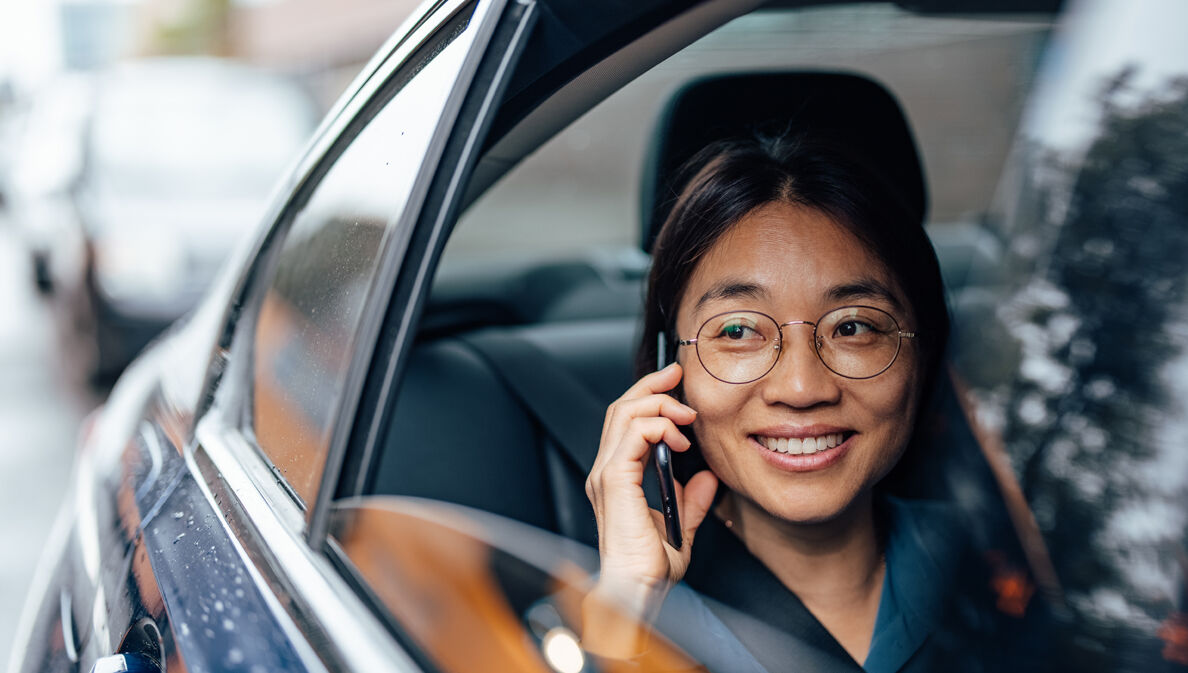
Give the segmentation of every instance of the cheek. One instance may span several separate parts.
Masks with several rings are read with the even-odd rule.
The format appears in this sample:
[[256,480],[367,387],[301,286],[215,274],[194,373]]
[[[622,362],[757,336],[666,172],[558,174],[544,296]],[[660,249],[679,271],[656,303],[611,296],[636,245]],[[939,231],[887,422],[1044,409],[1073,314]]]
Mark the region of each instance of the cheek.
[[715,426],[720,419],[728,419],[745,404],[750,394],[750,386],[725,384],[708,375],[698,363],[695,361],[688,365],[682,384],[683,395],[687,404],[698,412],[698,419],[695,425],[703,425],[712,420]]
[[723,462],[724,456],[730,454],[729,447],[736,443],[736,436],[739,431],[736,423],[751,394],[748,386],[738,386],[721,383],[709,376],[694,362],[699,371],[690,371],[684,382],[684,395],[686,403],[699,413],[692,428],[702,455],[719,476],[727,476],[732,472]]
[[870,416],[870,420],[881,427],[880,438],[882,445],[887,449],[880,462],[886,463],[885,469],[889,469],[901,456],[912,434],[919,400],[919,392],[914,373],[910,372],[905,376],[883,382],[894,384],[880,387],[873,387],[862,396],[862,406]]

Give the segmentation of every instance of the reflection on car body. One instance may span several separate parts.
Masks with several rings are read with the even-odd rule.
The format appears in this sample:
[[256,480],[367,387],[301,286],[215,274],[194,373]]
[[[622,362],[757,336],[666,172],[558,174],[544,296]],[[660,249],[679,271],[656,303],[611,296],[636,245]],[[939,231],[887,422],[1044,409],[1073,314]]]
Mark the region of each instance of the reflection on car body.
[[[69,672],[133,653],[159,670],[554,670],[678,670],[714,666],[679,624],[661,619],[651,659],[625,664],[584,654],[576,608],[596,569],[593,522],[583,488],[606,405],[630,384],[643,266],[638,240],[649,209],[651,120],[686,83],[708,75],[842,71],[881,82],[902,102],[925,167],[932,230],[945,257],[955,323],[951,382],[930,417],[929,451],[903,488],[936,495],[974,518],[987,602],[996,657],[961,665],[979,669],[1182,670],[1188,660],[1183,451],[1185,330],[1185,136],[1187,55],[1179,43],[1161,45],[1159,77],[1141,68],[1147,50],[1099,49],[1122,60],[1096,60],[1088,79],[1051,69],[1079,64],[1087,21],[1118,22],[1117,13],[1182,26],[1183,7],[1080,5],[1039,83],[1013,149],[1009,143],[1055,14],[954,14],[939,0],[921,13],[881,3],[814,7],[714,1],[693,5],[660,1],[611,9],[579,2],[481,0],[427,5],[398,31],[338,103],[279,190],[251,249],[244,248],[191,317],[131,365],[83,436],[72,491],[31,594],[12,670]],[[729,624],[796,649],[812,646],[744,615]],[[1049,145],[1048,135],[1087,110],[1097,120]]]

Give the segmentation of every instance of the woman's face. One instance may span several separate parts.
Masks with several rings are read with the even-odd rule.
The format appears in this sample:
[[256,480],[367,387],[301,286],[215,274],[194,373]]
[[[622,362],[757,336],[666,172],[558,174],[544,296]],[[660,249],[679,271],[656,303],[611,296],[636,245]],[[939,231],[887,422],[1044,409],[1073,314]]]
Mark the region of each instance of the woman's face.
[[[693,427],[708,465],[734,493],[776,517],[792,523],[820,523],[833,519],[869,490],[897,461],[910,437],[918,401],[921,357],[911,339],[906,339],[892,367],[865,381],[842,378],[825,367],[814,352],[811,325],[783,326],[784,345],[777,364],[766,376],[747,384],[727,384],[712,377],[700,363],[692,345],[680,348],[679,359],[684,369],[683,389],[688,404],[699,413]],[[676,319],[680,339],[693,338],[705,319],[728,310],[754,310],[770,315],[779,323],[816,320],[831,309],[850,304],[873,306],[892,314],[905,332],[918,328],[901,290],[881,263],[855,237],[823,213],[806,207],[773,202],[752,212],[721,237],[697,265],[682,298]],[[827,445],[842,440],[836,447],[795,455],[788,451],[788,439],[825,438]]]

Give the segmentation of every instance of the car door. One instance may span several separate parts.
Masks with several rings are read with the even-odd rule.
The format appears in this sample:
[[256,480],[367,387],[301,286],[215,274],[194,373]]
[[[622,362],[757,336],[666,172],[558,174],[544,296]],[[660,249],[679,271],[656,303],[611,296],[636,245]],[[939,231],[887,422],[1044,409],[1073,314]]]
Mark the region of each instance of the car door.
[[[416,670],[411,658],[360,603],[332,563],[315,547],[318,505],[335,477],[360,390],[361,368],[368,365],[393,277],[398,271],[421,212],[433,198],[434,178],[466,166],[456,147],[466,147],[486,121],[474,111],[498,91],[505,62],[516,53],[531,6],[497,0],[437,3],[407,24],[324,125],[293,195],[260,243],[233,302],[219,354],[211,402],[197,426],[189,464],[199,477],[191,490],[195,507],[211,509],[231,538],[213,551],[196,545],[189,565],[176,554],[158,562],[153,547],[192,547],[179,531],[164,531],[147,545],[178,647],[189,669],[254,670]],[[257,626],[250,640],[230,636],[245,623]],[[225,589],[243,603],[223,599]]]

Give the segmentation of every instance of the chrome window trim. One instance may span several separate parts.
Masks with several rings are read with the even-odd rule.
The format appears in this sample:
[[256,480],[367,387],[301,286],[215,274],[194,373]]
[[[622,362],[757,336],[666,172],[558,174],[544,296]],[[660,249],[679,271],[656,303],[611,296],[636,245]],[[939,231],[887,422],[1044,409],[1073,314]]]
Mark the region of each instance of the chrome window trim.
[[485,56],[496,27],[502,17],[507,0],[474,0],[475,8],[466,30],[475,32],[443,105],[404,206],[392,226],[392,234],[380,253],[378,267],[370,285],[356,336],[355,347],[333,417],[336,421],[331,434],[321,481],[314,502],[307,503],[306,516],[309,542],[318,549],[325,534],[329,507],[355,423],[355,414],[379,336],[394,285],[434,177],[442,170],[441,159],[481,61]]
[[[405,39],[398,30],[388,42],[397,42],[395,51],[381,59],[376,57],[375,71],[368,71],[374,65],[370,62],[330,111],[315,134],[316,139],[300,164],[298,186],[291,193],[309,188],[306,183],[341,136],[343,131],[369,103],[378,91],[386,85],[392,75],[406,64],[409,58],[437,34],[438,30],[450,21],[461,10],[476,0],[450,0],[429,8],[434,12],[431,17],[423,17],[414,22],[411,17],[400,27],[402,31],[410,22],[415,24],[414,33]],[[278,217],[277,222],[282,221],[284,217]]]
[[[284,479],[269,463],[268,452],[257,446],[246,409],[250,401],[251,377],[250,358],[241,357],[253,348],[252,338],[255,333],[255,318],[265,282],[295,210],[303,206],[316,190],[323,176],[335,167],[340,155],[334,155],[336,148],[345,148],[358,139],[358,133],[335,138],[333,132],[320,140],[325,146],[318,161],[308,166],[303,184],[285,205],[284,212],[260,239],[251,265],[242,276],[236,297],[229,310],[243,314],[238,324],[224,327],[230,334],[229,356],[227,365],[209,398],[213,400],[208,415],[217,407],[223,423],[237,428],[257,456],[240,458],[243,462],[258,461],[267,474],[259,473],[261,481],[273,483]],[[369,119],[361,123],[359,117],[373,109],[380,110],[387,101],[377,103],[376,96],[382,96],[418,49],[429,44],[463,12],[469,12],[467,32],[483,26],[493,6],[502,6],[505,0],[457,0],[442,9],[435,17],[438,21],[420,24],[419,29],[425,34],[401,44],[401,59],[389,59],[358,94],[346,112],[340,115],[335,133],[339,133],[356,123],[361,130]],[[439,121],[446,118],[452,98],[458,95],[458,88],[452,85],[438,123],[433,128],[427,150],[415,161],[417,174],[401,212],[392,214],[394,229],[407,228],[408,210],[419,211],[427,186],[424,166],[438,158],[449,128]],[[373,289],[395,247],[397,253],[405,247],[411,232],[394,231],[379,256],[379,268],[369,287]],[[308,527],[303,520],[311,516],[316,502],[301,503],[285,482],[282,487],[295,515],[289,518],[298,530]],[[352,404],[358,395],[349,395],[352,382],[349,368],[344,392],[333,404],[340,418],[351,417],[343,409],[345,404]],[[387,301],[371,290],[362,314],[366,317],[378,301]],[[468,44],[460,70],[455,72],[454,79],[462,79],[468,62],[475,59]],[[370,352],[365,320],[355,347]],[[325,460],[332,458],[335,438],[340,431],[336,427]],[[479,33],[471,33],[470,44],[484,46]],[[358,356],[355,352],[350,367],[355,368]],[[272,506],[284,507],[278,499]]]
[[[427,14],[419,15],[415,12],[394,32],[377,57],[367,64],[323,119],[299,157],[277,187],[253,240],[236,259],[247,263],[236,275],[234,289],[224,310],[216,351],[232,349],[239,330],[240,316],[252,302],[253,279],[272,252],[267,251],[280,228],[290,222],[293,210],[304,205],[313,186],[309,184],[341,138],[342,131],[355,119],[379,88],[386,84],[390,75],[405,64],[410,57],[472,0],[427,0],[416,10]],[[217,370],[208,373],[204,386],[204,397],[209,399],[217,393],[224,371]],[[403,33],[410,25],[413,32],[407,35]],[[393,51],[385,53],[390,44]]]
[[432,17],[437,16],[437,20],[429,32],[433,33],[445,21],[454,15],[467,0],[423,0],[382,44],[348,85],[330,108],[314,134],[319,137],[351,104],[391,58],[396,57],[402,62],[406,59],[411,50],[405,50],[398,54],[399,49],[415,37],[418,46],[424,43],[426,36],[422,30]]
[[[416,302],[411,302],[401,310],[395,338],[397,352],[410,342],[414,316],[417,312]],[[363,448],[364,454],[362,465],[369,464],[378,444],[381,425],[381,414],[376,414],[369,422]],[[393,357],[388,362],[382,378],[379,400],[389,400],[396,385],[396,374],[400,357]],[[433,254],[446,226],[447,207],[438,211],[430,227],[430,239],[425,248]],[[537,5],[531,0],[514,0],[526,10],[512,40],[513,44],[527,37],[524,33],[533,20]],[[429,280],[430,259],[428,254],[417,262],[416,276],[413,280],[412,296],[418,296],[421,290]],[[455,170],[451,177],[443,204],[448,204],[458,199],[459,189],[463,187],[460,174]],[[460,163],[464,165],[470,155],[477,151],[479,139],[472,128],[464,147]],[[496,106],[495,89],[489,89],[483,101],[478,118],[493,114]],[[510,73],[513,48],[502,56],[497,71],[499,79]],[[356,497],[362,493],[366,473],[361,471],[348,494]],[[311,527],[312,532],[323,532],[318,529]],[[395,268],[392,283],[396,281]],[[323,522],[328,514],[321,515]],[[340,458],[338,469],[342,466]]]
[[[465,100],[470,94],[481,62],[489,56],[493,34],[506,16],[507,0],[485,0],[475,11],[470,24],[478,23],[474,42],[479,47],[469,50],[442,111],[448,132],[439,126],[422,163],[433,162],[434,171],[420,171],[408,203],[415,203],[415,208],[404,208],[396,226],[400,241],[392,241],[385,251],[368,300],[375,310],[365,312],[365,319],[359,330],[361,347],[356,349],[347,382],[343,403],[334,418],[351,420],[336,425],[316,502],[309,508],[309,539],[312,546],[319,547],[326,533],[330,510],[356,421],[358,405],[372,362],[402,265],[406,263],[419,264],[417,285],[423,284],[427,260],[405,260],[415,228],[424,214],[425,199],[436,176],[450,173],[449,189],[442,203],[451,203],[459,189],[459,170],[478,149],[477,129],[493,114],[501,88],[498,84],[510,73],[513,58],[535,17],[535,3],[529,0],[514,0],[524,8],[508,51],[500,55],[496,76],[486,89],[479,113],[464,132],[466,136],[465,148],[456,165],[442,166],[442,158]],[[415,301],[403,307],[395,339],[398,349],[411,340],[410,331]],[[373,420],[368,418],[364,452],[372,453],[377,428]],[[445,208],[435,214],[431,230],[432,239],[439,239],[444,223]],[[384,374],[382,388],[385,399],[392,384],[394,357]]]
[[[212,404],[195,425],[193,442],[185,449],[186,463],[251,572],[255,582],[311,670],[327,670],[326,657],[339,660],[348,670],[420,670],[316,544],[307,537],[306,514],[295,500],[256,446],[249,427],[241,427],[239,404],[243,402],[244,371],[232,368],[211,393]],[[266,265],[273,232],[286,222],[292,208],[311,187],[305,184],[322,166],[337,142],[354,142],[337,137],[366,107],[414,52],[468,6],[476,6],[469,25],[477,31],[443,107],[441,122],[434,128],[428,149],[420,158],[417,178],[404,208],[394,226],[401,230],[381,251],[381,269],[372,286],[392,285],[458,112],[507,0],[459,0],[440,6],[436,22],[419,24],[417,40],[406,40],[399,46],[400,58],[389,58],[359,89],[306,155],[296,198],[287,201],[255,246],[252,266],[243,273],[227,315],[245,310],[244,301],[251,301],[256,270]],[[363,374],[358,368],[368,366],[383,315],[362,326],[339,410],[356,403]],[[340,465],[354,416],[347,413],[335,429],[327,464]],[[244,329],[228,324],[231,352],[242,352]],[[365,315],[376,312],[376,303],[386,304],[388,297],[372,292]],[[434,166],[434,171],[424,171],[426,163]]]
[[[195,444],[185,450],[185,461],[249,570],[254,582],[310,671],[347,670],[420,671],[410,656],[396,642],[323,553],[308,546],[300,528],[293,528],[293,507],[275,507],[278,500],[291,502],[281,486],[275,482],[260,461],[240,461],[236,456],[255,452],[242,435],[233,428],[220,424],[217,413],[197,424]],[[287,595],[291,600],[283,602],[276,597]]]

